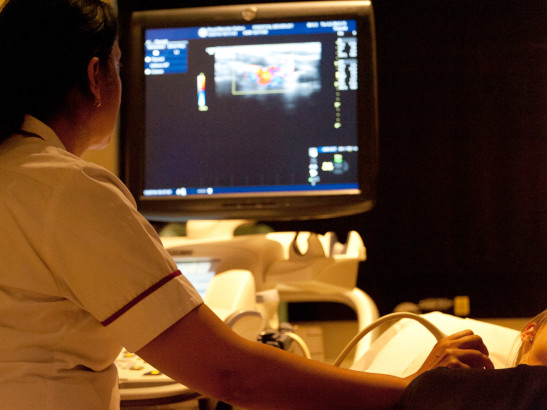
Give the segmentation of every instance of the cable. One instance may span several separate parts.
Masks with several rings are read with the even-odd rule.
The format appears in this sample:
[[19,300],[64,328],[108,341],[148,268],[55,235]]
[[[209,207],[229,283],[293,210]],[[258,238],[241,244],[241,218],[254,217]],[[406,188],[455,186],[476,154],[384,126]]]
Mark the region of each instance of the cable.
[[429,330],[438,341],[447,336],[430,322],[421,316],[407,312],[399,312],[386,315],[378,319],[359,332],[345,347],[334,362],[334,366],[340,366],[340,365],[349,353],[364,336],[377,327],[385,323],[402,319],[403,318],[408,318],[416,320]]
[[292,340],[296,342],[296,343],[300,348],[302,352],[306,358],[311,359],[311,354],[304,340],[299,336],[295,333],[291,332],[284,332],[285,335],[289,336]]

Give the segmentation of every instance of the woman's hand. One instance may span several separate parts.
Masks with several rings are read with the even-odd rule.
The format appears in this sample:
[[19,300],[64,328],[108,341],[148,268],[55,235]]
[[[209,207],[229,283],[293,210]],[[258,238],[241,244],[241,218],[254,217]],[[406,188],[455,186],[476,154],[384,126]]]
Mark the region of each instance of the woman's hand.
[[470,330],[465,330],[441,339],[433,348],[431,352],[419,370],[408,378],[413,379],[426,371],[437,367],[460,368],[480,368],[493,369],[494,365],[488,357],[489,353],[480,336],[476,335]]

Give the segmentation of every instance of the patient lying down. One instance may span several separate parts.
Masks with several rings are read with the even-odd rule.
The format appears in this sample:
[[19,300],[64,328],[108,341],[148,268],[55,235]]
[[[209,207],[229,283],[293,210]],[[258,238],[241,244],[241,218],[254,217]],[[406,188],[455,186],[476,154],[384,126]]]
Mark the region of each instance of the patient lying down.
[[408,387],[397,409],[497,409],[514,410],[518,409],[547,410],[547,309],[530,321],[520,334],[521,345],[515,367],[503,369],[456,369],[438,368],[424,373],[413,381]]

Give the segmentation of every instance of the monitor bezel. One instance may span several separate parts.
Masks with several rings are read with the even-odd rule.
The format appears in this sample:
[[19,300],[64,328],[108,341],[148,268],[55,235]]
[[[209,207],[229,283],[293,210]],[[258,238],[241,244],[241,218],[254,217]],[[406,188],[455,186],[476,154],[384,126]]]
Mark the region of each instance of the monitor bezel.
[[[378,137],[376,59],[374,22],[372,4],[368,1],[318,1],[233,5],[138,11],[132,13],[129,33],[128,68],[126,72],[125,96],[122,112],[123,153],[125,157],[124,180],[135,198],[139,210],[148,220],[161,221],[183,221],[193,219],[224,219],[285,220],[318,219],[346,216],[367,211],[374,208],[378,167]],[[144,30],[150,28],[186,27],[277,22],[352,19],[357,20],[359,64],[358,68],[359,88],[357,95],[357,106],[362,115],[358,125],[359,161],[359,189],[352,193],[333,191],[309,191],[286,194],[275,193],[243,195],[203,195],[172,197],[143,197],[145,137],[144,110],[144,72],[142,64],[144,57]]]

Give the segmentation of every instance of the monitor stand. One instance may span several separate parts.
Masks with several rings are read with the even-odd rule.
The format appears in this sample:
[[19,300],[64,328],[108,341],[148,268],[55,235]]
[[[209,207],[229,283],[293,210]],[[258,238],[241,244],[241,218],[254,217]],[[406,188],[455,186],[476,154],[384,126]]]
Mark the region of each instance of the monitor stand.
[[250,225],[254,225],[256,222],[252,220],[190,220],[186,223],[187,239],[202,239],[207,238],[211,239],[230,238],[234,236],[235,230],[241,226]]
[[[253,274],[257,293],[275,290],[279,293],[279,300],[289,302],[319,301],[338,302],[348,305],[356,312],[359,329],[363,328],[378,318],[378,310],[373,300],[364,292],[356,287],[359,263],[366,259],[366,249],[359,234],[355,230],[349,233],[345,243],[340,243],[332,231],[323,235],[310,232],[277,232],[242,235],[234,235],[234,231],[240,226],[254,222],[247,220],[225,220],[219,221],[198,220],[187,222],[187,237],[162,237],[163,244],[173,256],[208,257],[218,260],[217,273],[235,269],[247,270]],[[356,357],[360,356],[370,345],[375,335],[371,334],[359,342],[356,352]]]

